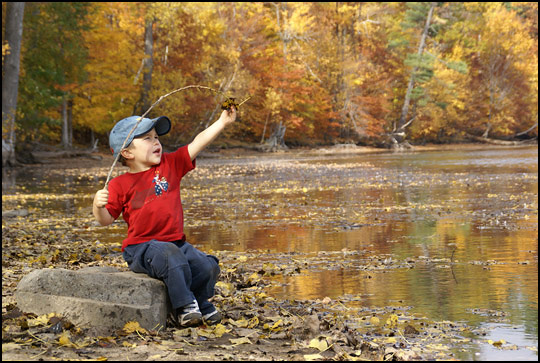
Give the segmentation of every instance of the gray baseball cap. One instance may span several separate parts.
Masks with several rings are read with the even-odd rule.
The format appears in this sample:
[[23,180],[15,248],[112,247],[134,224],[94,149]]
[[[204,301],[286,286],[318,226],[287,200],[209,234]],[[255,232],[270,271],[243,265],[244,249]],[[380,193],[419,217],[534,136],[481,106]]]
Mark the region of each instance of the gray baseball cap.
[[[114,158],[119,153],[126,138],[141,116],[131,116],[126,118],[125,118],[115,124],[109,135],[109,142]],[[168,133],[171,127],[171,122],[166,116],[161,116],[154,119],[143,118],[138,125],[127,141],[125,147],[126,148],[130,145],[134,138],[145,134],[154,128],[157,134],[161,136]]]

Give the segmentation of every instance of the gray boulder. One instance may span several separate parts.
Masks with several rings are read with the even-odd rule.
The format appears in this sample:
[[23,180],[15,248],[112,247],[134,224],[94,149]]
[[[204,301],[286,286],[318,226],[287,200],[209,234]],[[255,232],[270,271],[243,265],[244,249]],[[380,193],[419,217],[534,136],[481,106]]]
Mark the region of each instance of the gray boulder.
[[112,267],[92,267],[79,270],[55,269],[46,269],[34,270],[22,278],[17,287],[15,294],[17,305],[21,311],[41,315],[53,312],[66,318],[78,327],[95,327],[100,333],[120,329],[129,321],[138,321],[140,326],[148,330],[153,330],[166,325],[167,315],[171,309],[166,287],[163,282],[145,275],[131,272],[120,272]]

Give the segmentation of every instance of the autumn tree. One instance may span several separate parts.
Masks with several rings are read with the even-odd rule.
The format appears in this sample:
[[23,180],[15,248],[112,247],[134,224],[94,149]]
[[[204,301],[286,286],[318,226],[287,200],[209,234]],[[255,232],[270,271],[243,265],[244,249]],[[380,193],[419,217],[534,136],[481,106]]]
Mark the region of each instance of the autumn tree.
[[[92,3],[91,29],[83,33],[84,43],[88,50],[87,64],[84,69],[87,76],[86,81],[76,89],[73,110],[74,118],[78,127],[91,133],[106,135],[117,121],[131,115],[140,94],[140,85],[142,81],[139,70],[142,72],[144,53],[144,24],[141,16],[136,16],[140,8],[135,3]],[[109,145],[106,137],[104,144]]]
[[283,145],[309,145],[350,142],[382,146],[391,132],[407,130],[407,139],[412,142],[432,142],[462,140],[467,134],[480,135],[486,131],[497,137],[508,137],[525,131],[534,134],[537,121],[537,5],[530,3],[167,3],[29,3],[22,53],[18,131],[22,139],[60,141],[69,146],[71,129],[82,139],[98,137],[105,140],[114,123],[130,114],[144,112],[152,102],[170,91],[189,85],[204,85],[217,91],[191,89],[168,98],[157,106],[149,116],[168,115],[173,121],[172,130],[162,141],[171,148],[186,143],[218,117],[224,97],[251,98],[241,108],[237,123],[220,135],[216,145],[266,142],[272,135]]
[[471,24],[471,29],[478,34],[473,38],[475,51],[470,53],[469,59],[472,69],[469,85],[476,90],[472,96],[471,110],[475,119],[471,120],[471,133],[487,137],[492,134],[498,137],[515,134],[526,129],[537,120],[537,79],[538,69],[536,48],[525,24],[512,9],[508,9],[501,3],[480,4],[469,4],[468,9],[474,16],[475,24]]

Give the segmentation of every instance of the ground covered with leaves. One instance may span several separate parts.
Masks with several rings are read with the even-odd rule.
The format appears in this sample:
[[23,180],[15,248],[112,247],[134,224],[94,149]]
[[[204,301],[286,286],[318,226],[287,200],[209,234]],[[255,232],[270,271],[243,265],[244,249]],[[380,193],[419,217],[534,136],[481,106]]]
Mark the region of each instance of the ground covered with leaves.
[[[272,253],[266,250],[232,251],[204,251],[217,256],[220,260],[221,274],[213,301],[224,317],[220,324],[182,329],[169,326],[152,330],[143,329],[137,322],[129,322],[121,329],[100,334],[88,326],[76,326],[63,317],[52,314],[38,316],[20,311],[14,298],[14,293],[21,278],[33,270],[44,268],[78,269],[94,266],[111,266],[124,271],[128,270],[118,245],[100,242],[95,236],[101,231],[92,217],[90,195],[78,196],[80,204],[72,202],[73,196],[44,188],[37,193],[17,192],[3,198],[2,241],[2,360],[335,360],[457,360],[456,351],[468,349],[473,340],[484,340],[497,349],[510,350],[518,348],[502,340],[488,342],[485,331],[460,322],[435,321],[411,312],[408,306],[367,307],[360,303],[361,295],[344,295],[339,297],[301,300],[273,298],[268,291],[282,278],[298,275],[330,266],[349,267],[345,263],[355,263],[355,270],[366,272],[366,278],[395,269],[411,269],[423,265],[449,269],[454,263],[452,258],[400,257],[383,254],[366,253],[360,250],[322,251],[315,253],[290,252]],[[99,168],[101,177],[108,172],[109,159],[101,161],[82,159],[67,161],[89,169]],[[91,178],[80,176],[78,169],[65,169],[64,176],[76,193],[79,180]],[[121,224],[115,224],[106,230],[110,236],[123,233]],[[73,216],[53,213],[56,203],[66,210],[73,210]],[[286,192],[290,185],[276,185],[268,187],[277,193]],[[500,311],[479,310],[473,313],[499,317]],[[256,208],[247,213],[252,217],[259,212]],[[346,224],[343,228],[356,228],[357,224]],[[204,203],[203,197],[193,199]]]
[[[217,252],[224,269],[213,301],[225,317],[219,325],[179,329],[171,327],[157,330],[145,330],[135,322],[127,323],[124,328],[105,335],[92,335],[90,327],[76,326],[56,314],[38,316],[21,312],[14,303],[3,304],[2,335],[3,359],[30,360],[42,359],[151,360],[373,360],[452,359],[449,342],[467,341],[464,335],[471,332],[465,325],[447,321],[435,322],[407,313],[406,309],[384,308],[377,309],[351,308],[352,296],[337,300],[328,298],[313,300],[277,300],[264,293],[268,278],[277,274],[300,273],[304,266],[293,261],[289,265],[271,262],[254,263],[257,252],[246,254],[228,252]],[[47,258],[55,259],[60,267],[77,268],[97,264],[90,262],[80,262],[86,258],[76,260],[55,252]],[[19,276],[13,272],[3,278],[3,293],[9,301]],[[119,258],[99,258],[100,264],[122,267]],[[16,263],[5,263],[10,271],[25,269]],[[8,232],[7,238],[17,238],[8,226],[3,228]],[[86,260],[95,260],[95,254],[89,252]],[[42,267],[39,258],[32,266]]]
[[[31,216],[7,218],[3,219],[2,340],[3,360],[67,359],[120,360],[374,360],[452,359],[451,344],[470,341],[469,335],[482,335],[463,324],[447,321],[436,322],[408,313],[406,308],[353,308],[356,296],[345,296],[339,299],[293,300],[276,300],[264,292],[275,276],[297,274],[331,259],[331,254],[322,254],[309,259],[293,252],[287,256],[256,251],[248,252],[212,251],[220,260],[222,272],[213,301],[225,318],[221,323],[213,327],[202,325],[194,328],[178,329],[171,326],[156,330],[145,330],[135,322],[127,323],[124,328],[105,335],[97,335],[90,327],[76,326],[61,316],[53,314],[38,316],[19,311],[13,296],[18,281],[33,269],[54,265],[59,268],[78,269],[90,266],[114,266],[121,270],[128,270],[118,250],[107,246],[97,247],[93,243],[75,239],[73,234],[51,224],[44,225]],[[369,264],[374,270],[399,266],[387,259],[372,257]],[[69,242],[78,244],[77,253],[70,247]],[[350,250],[339,253],[355,253]]]

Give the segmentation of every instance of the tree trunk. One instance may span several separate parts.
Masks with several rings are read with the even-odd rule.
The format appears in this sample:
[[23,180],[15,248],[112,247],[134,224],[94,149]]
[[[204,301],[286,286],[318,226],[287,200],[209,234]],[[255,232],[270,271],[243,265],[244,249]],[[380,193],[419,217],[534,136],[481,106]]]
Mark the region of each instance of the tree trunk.
[[97,146],[95,135],[93,130],[91,128],[90,130],[90,145],[95,145],[94,147],[94,149],[96,145]]
[[69,99],[67,103],[67,114],[68,134],[69,148],[73,148],[73,99]]
[[143,83],[141,91],[141,95],[139,101],[135,107],[134,114],[141,115],[149,109],[151,104],[150,103],[149,94],[151,89],[153,66],[153,25],[154,21],[151,17],[146,20],[145,31],[145,54],[143,72]]
[[[410,77],[402,110],[398,125],[395,131],[399,130],[403,128],[406,122],[406,118],[408,113],[411,95],[414,85],[414,77],[419,67],[414,67]],[[423,52],[428,31],[430,26],[433,13],[436,3],[432,2],[430,8],[428,12],[426,23],[423,31],[418,49],[417,54],[420,58]]]
[[498,145],[505,145],[509,146],[522,145],[527,145],[536,142],[534,139],[514,141],[508,140],[491,139],[491,138],[475,136],[467,133],[466,136],[471,139],[479,142]]
[[5,27],[5,40],[9,48],[9,52],[5,55],[3,67],[2,92],[2,166],[12,166],[16,164],[15,155],[15,143],[16,145],[15,125],[19,79],[20,59],[20,54],[23,26],[24,2],[7,2],[6,6]]
[[264,142],[264,138],[266,131],[267,124],[270,116],[271,112],[268,112],[267,115],[263,131],[261,138],[260,144],[262,144]]
[[62,106],[62,145],[64,150],[68,150],[72,148],[72,137],[71,124],[70,126],[71,120],[71,112],[70,107],[71,101],[68,101],[66,95],[64,95]]
[[266,152],[270,151],[271,152],[275,152],[275,151],[288,149],[284,141],[284,135],[286,131],[286,126],[281,123],[280,121],[279,125],[276,125],[276,129],[274,131],[270,136],[264,145],[260,146],[259,149]]

